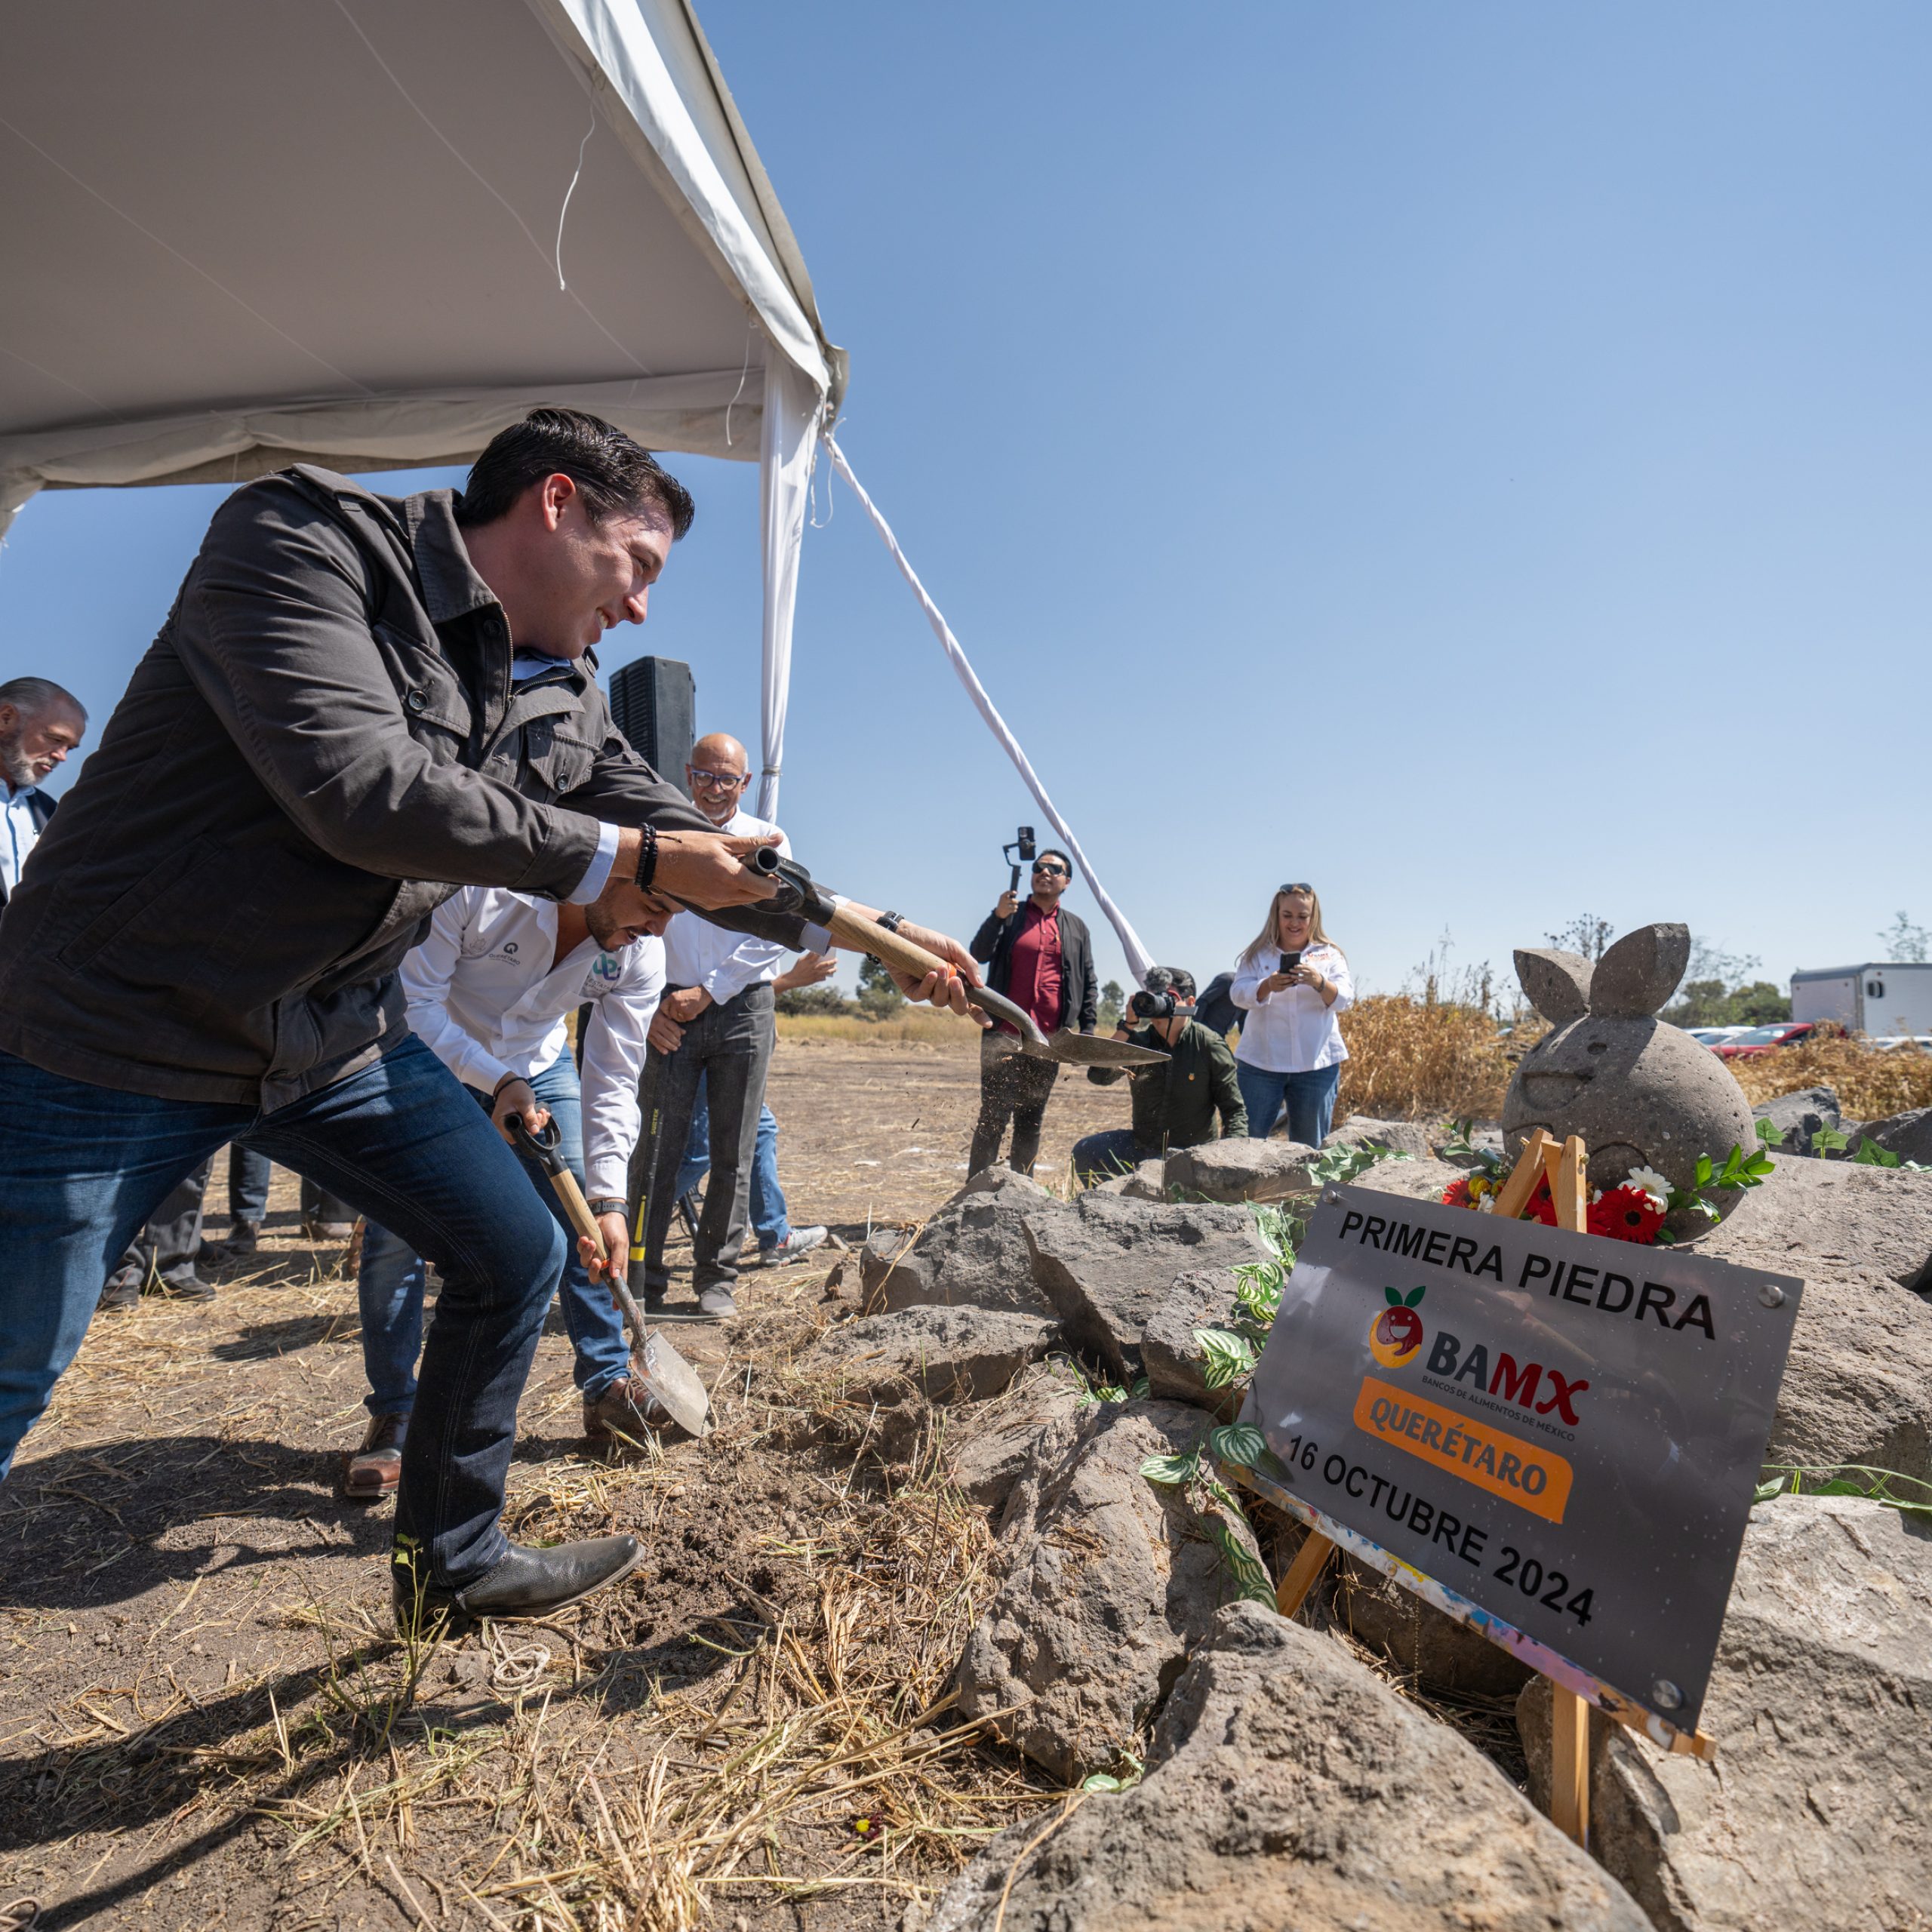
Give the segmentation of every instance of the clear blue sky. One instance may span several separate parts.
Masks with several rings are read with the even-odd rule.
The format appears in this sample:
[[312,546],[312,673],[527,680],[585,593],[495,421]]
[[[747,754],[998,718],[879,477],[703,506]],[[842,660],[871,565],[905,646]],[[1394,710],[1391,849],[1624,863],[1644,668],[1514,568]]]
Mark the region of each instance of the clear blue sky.
[[[1278,880],[1312,878],[1362,980],[1393,987],[1446,931],[1459,960],[1497,961],[1588,909],[1618,926],[1676,918],[1770,974],[1869,956],[1899,907],[1932,922],[1927,793],[1932,361],[1927,353],[1932,11],[1922,5],[1351,4],[912,8],[851,0],[830,9],[711,2],[703,16],[854,368],[841,441],[1153,954],[1208,976],[1251,937]],[[997,848],[1036,812],[959,690],[884,552],[842,489],[807,537],[782,817],[802,857],[839,887],[968,934],[1004,881]],[[165,610],[218,493],[186,489],[43,495],[21,515],[0,562],[0,667],[51,671],[103,715]],[[755,475],[749,466],[683,461],[701,511],[639,632],[613,635],[605,668],[648,648],[694,663],[703,723],[755,740],[758,605]],[[1078,885],[1069,900],[1096,925],[1103,975],[1124,976],[1120,954]]]

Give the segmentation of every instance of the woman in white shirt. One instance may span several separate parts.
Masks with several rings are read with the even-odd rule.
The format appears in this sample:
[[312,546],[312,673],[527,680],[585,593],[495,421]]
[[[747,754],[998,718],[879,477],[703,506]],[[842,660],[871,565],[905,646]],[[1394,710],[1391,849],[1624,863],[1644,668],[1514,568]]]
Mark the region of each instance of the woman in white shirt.
[[[1336,1019],[1353,1001],[1346,959],[1324,932],[1318,898],[1310,885],[1299,882],[1278,888],[1261,932],[1238,961],[1229,995],[1243,1016],[1235,1067],[1252,1138],[1268,1137],[1285,1103],[1291,1139],[1318,1149],[1329,1133],[1342,1063],[1348,1056]],[[1286,971],[1281,971],[1284,955],[1300,955]]]

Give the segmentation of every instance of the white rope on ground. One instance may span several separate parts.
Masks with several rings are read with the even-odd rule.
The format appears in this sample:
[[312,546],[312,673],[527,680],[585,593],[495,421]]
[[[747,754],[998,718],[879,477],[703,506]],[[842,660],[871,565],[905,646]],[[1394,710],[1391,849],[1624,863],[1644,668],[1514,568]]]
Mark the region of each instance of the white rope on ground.
[[943,616],[906,558],[891,529],[857,478],[835,439],[829,432],[822,437],[836,471],[850,486],[914,592],[955,671],[976,707],[1013,762],[1039,807],[1072,854],[1100,909],[1118,937],[1136,982],[1143,982],[1155,962],[1133,928],[1105,891],[1075,835],[1050,799],[1027,757],[986,692]]

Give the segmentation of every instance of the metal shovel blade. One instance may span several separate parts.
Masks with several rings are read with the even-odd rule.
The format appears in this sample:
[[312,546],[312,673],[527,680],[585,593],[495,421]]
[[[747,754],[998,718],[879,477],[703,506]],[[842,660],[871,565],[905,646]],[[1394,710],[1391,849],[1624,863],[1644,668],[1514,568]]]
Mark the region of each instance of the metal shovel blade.
[[1049,1037],[1027,1013],[1008,998],[983,986],[967,988],[967,1000],[989,1015],[1012,1026],[1019,1036],[1021,1051],[1029,1056],[1075,1065],[1126,1066],[1155,1064],[1168,1057],[1161,1053],[1129,1042],[1060,1029]]
[[1028,1054],[1070,1064],[1125,1067],[1156,1064],[1169,1058],[1166,1054],[1131,1042],[1061,1029],[1048,1036],[1042,1047],[1028,1046],[1024,1049]]
[[656,1401],[678,1426],[695,1438],[706,1433],[710,1407],[708,1395],[697,1372],[657,1329],[647,1328],[635,1361],[641,1373],[646,1396]]

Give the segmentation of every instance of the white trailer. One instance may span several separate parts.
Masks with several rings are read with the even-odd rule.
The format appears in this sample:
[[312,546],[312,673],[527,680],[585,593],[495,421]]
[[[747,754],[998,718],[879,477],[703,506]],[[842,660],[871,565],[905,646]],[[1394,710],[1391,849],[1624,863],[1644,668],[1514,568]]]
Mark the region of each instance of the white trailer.
[[1869,962],[1832,968],[1798,971],[1791,976],[1792,1017],[1797,1021],[1835,1020],[1851,1031],[1875,1037],[1932,1034],[1932,962]]

